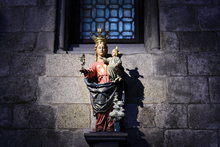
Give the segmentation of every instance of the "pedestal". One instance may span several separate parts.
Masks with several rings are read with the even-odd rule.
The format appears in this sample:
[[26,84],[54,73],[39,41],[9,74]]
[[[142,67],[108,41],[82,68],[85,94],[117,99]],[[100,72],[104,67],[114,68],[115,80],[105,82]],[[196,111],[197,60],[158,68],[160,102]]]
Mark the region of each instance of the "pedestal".
[[87,142],[90,146],[91,147],[122,147],[126,146],[127,138],[128,134],[127,133],[117,132],[92,132],[88,133],[84,133],[84,136]]

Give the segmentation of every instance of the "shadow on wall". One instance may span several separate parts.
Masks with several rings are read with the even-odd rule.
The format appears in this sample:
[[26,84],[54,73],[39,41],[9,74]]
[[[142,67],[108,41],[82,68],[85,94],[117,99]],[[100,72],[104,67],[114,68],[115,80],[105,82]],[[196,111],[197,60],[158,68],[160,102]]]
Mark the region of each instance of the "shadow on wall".
[[125,73],[125,110],[124,127],[126,133],[127,131],[128,135],[128,146],[133,147],[135,146],[142,147],[150,146],[148,142],[144,139],[143,138],[145,135],[138,128],[140,125],[137,119],[138,119],[138,114],[139,112],[138,107],[143,107],[144,93],[144,87],[142,83],[139,79],[141,78],[145,78],[143,76],[139,74],[138,69],[137,67],[133,69],[129,69],[125,68],[128,73],[129,74]]

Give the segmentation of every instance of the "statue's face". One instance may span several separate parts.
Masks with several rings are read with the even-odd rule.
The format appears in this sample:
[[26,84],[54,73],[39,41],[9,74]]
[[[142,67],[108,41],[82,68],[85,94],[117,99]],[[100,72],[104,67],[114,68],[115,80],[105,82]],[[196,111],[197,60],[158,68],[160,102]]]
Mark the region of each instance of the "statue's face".
[[104,43],[103,45],[102,43],[98,45],[97,48],[96,52],[98,56],[105,57],[107,53],[107,49],[105,48]]
[[112,50],[112,56],[114,56],[112,57],[117,56],[117,51],[116,50]]

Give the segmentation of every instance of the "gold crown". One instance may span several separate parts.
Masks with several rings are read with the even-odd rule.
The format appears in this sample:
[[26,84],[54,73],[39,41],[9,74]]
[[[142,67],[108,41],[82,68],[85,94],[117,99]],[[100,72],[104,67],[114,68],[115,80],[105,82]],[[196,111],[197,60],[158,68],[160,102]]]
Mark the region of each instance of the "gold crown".
[[[91,36],[91,37],[96,44],[100,42],[106,43],[107,39],[107,35],[102,35],[103,32],[101,28],[97,28],[97,30],[98,36],[94,35]],[[95,33],[90,33],[93,34]]]

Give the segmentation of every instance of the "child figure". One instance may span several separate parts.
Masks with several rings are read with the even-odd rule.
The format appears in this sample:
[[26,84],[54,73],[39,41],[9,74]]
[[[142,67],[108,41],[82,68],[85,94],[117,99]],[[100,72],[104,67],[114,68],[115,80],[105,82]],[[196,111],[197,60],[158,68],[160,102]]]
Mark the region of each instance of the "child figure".
[[110,81],[114,82],[119,81],[121,81],[122,77],[122,72],[120,68],[122,63],[121,59],[118,57],[119,53],[117,45],[116,48],[112,50],[112,57],[107,58],[103,58],[103,61],[108,64],[108,72]]

